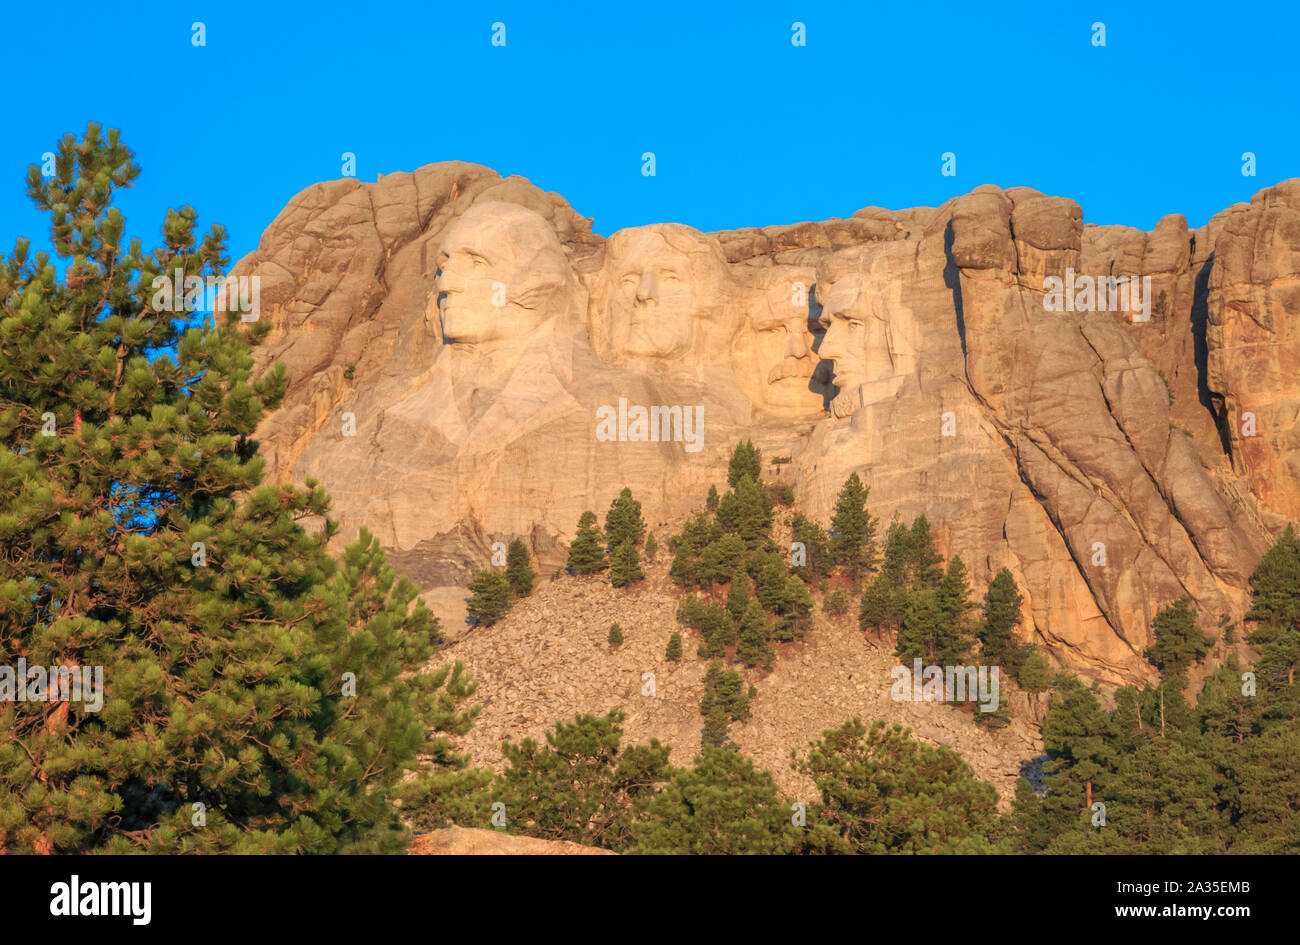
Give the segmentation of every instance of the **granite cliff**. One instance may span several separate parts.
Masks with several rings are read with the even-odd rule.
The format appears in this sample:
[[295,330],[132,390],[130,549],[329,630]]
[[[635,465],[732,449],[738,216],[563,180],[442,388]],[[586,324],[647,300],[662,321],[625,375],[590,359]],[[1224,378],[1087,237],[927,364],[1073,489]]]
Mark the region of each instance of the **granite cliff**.
[[274,325],[259,364],[284,363],[292,380],[285,403],[257,433],[273,479],[318,478],[332,496],[344,541],[369,527],[451,630],[463,625],[465,585],[499,542],[522,536],[548,577],[560,568],[582,510],[602,512],[624,485],[632,489],[662,540],[723,478],[732,445],[750,437],[767,458],[789,457],[770,477],[793,487],[797,508],[825,522],[843,480],[855,470],[871,488],[869,509],[882,520],[928,515],[943,554],[961,554],[977,588],[1005,565],[1025,594],[1026,630],[1060,663],[1110,684],[1152,678],[1143,656],[1157,609],[1188,593],[1208,628],[1241,618],[1252,566],[1300,504],[1300,179],[1276,184],[1192,231],[1180,215],[1165,216],[1152,231],[1086,224],[1077,203],[1024,188],[980,187],[937,208],[861,209],[848,218],[705,234],[675,223],[638,227],[603,237],[559,196],[476,165],[452,161],[363,183],[352,178],[316,184],[293,198],[234,273],[260,276],[260,316]]

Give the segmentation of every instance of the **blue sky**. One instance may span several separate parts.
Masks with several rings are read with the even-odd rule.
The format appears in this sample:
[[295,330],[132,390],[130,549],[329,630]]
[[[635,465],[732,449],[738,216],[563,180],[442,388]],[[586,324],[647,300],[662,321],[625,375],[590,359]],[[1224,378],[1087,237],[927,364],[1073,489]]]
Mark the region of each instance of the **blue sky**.
[[[560,193],[602,233],[649,222],[677,221],[708,230],[847,216],[860,207],[933,205],[985,183],[1024,185],[1079,200],[1087,221],[1151,227],[1166,213],[1182,212],[1194,228],[1224,207],[1300,171],[1296,50],[1300,5],[1098,2],[840,4],[807,2],[575,4],[507,3],[314,3],[301,5],[172,2],[58,5],[57,16],[88,55],[86,67],[63,71],[71,57],[33,41],[7,43],[0,70],[19,112],[0,144],[0,245],[7,252],[15,235],[42,236],[45,224],[22,192],[26,169],[66,131],[80,132],[89,118],[121,129],[144,171],[123,201],[130,233],[153,243],[165,207],[188,203],[229,229],[232,260],[255,248],[262,231],[292,195],[317,181],[341,177],[343,151],[354,152],[360,180],[445,159],[475,161]],[[940,175],[943,152],[957,155],[956,177]],[[791,23],[806,24],[807,46],[793,47]],[[1242,153],[1256,154],[1257,177],[1242,176]],[[640,174],[644,151],[656,154],[656,177]],[[207,46],[191,45],[193,22],[204,22]],[[491,45],[493,22],[506,25],[506,46]],[[1106,47],[1090,42],[1096,21],[1105,23]]]

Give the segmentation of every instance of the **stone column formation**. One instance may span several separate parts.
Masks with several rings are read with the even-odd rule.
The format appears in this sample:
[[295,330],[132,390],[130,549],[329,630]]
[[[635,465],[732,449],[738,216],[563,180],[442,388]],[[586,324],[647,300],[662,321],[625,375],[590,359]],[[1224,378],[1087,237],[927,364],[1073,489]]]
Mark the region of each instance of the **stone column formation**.
[[[1156,610],[1189,592],[1208,623],[1241,619],[1251,570],[1273,535],[1300,513],[1300,179],[1270,187],[1193,231],[1175,214],[1150,231],[1086,224],[1077,203],[1024,188],[980,187],[937,208],[861,209],[847,219],[704,234],[682,224],[649,224],[602,237],[559,196],[476,165],[451,161],[365,183],[350,178],[314,185],[293,198],[234,273],[261,277],[262,315],[275,326],[258,364],[285,363],[292,382],[284,404],[257,433],[274,480],[320,479],[348,542],[367,526],[444,621],[459,622],[469,576],[489,561],[491,542],[522,535],[548,575],[560,568],[582,510],[602,512],[626,485],[665,539],[724,474],[732,445],[750,437],[767,457],[791,457],[781,474],[804,513],[826,522],[841,483],[854,471],[871,487],[869,510],[884,522],[927,514],[944,554],[961,554],[977,589],[1004,565],[1020,584],[1034,635],[1059,663],[1108,682],[1140,682]],[[619,406],[703,408],[703,443],[598,439],[597,410]],[[1149,280],[1145,321],[1124,310],[1045,310],[1044,279],[1067,274]]]

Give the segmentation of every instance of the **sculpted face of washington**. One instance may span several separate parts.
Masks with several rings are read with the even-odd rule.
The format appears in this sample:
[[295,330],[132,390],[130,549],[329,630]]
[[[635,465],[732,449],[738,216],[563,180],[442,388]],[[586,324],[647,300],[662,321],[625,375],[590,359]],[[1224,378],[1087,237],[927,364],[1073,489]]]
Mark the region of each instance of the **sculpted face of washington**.
[[573,314],[578,288],[572,269],[552,228],[537,213],[513,203],[490,201],[471,206],[448,230],[439,248],[436,292],[442,337],[447,344],[484,347],[489,352],[493,344],[522,341],[555,319]]

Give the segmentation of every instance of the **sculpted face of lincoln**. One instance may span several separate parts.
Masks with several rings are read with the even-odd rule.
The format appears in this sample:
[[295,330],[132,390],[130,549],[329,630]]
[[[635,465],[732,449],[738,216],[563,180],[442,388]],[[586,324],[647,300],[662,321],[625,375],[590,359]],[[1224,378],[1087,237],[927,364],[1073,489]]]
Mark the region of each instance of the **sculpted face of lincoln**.
[[831,382],[838,392],[831,404],[832,415],[846,418],[860,408],[896,397],[909,377],[915,375],[917,367],[917,326],[911,311],[902,302],[897,280],[865,275],[860,270],[846,273],[829,281],[821,271],[817,289],[822,305],[820,320],[826,331],[818,352],[821,358],[833,363]]
[[837,417],[848,417],[860,406],[882,399],[882,382],[895,377],[889,355],[888,326],[880,299],[870,291],[860,275],[850,274],[832,283],[823,294],[820,321],[826,332],[819,351],[821,358],[833,362],[832,385],[839,390],[831,404],[832,414]]
[[717,244],[691,228],[674,224],[658,224],[616,232],[609,240],[599,288],[593,295],[593,324],[605,339],[609,354],[637,359],[672,359],[697,348],[724,313],[731,286],[726,260]]
[[847,276],[830,285],[821,295],[822,310],[820,320],[826,331],[819,354],[822,358],[833,363],[831,382],[839,392],[832,402],[832,413],[839,418],[851,414],[860,401],[860,389],[866,378],[867,314],[860,310],[861,280],[856,276]]
[[523,206],[502,202],[485,202],[472,205],[448,230],[439,249],[436,288],[443,338],[449,344],[480,345],[524,337],[548,320],[567,311],[575,295],[577,281],[556,235],[544,218]]

